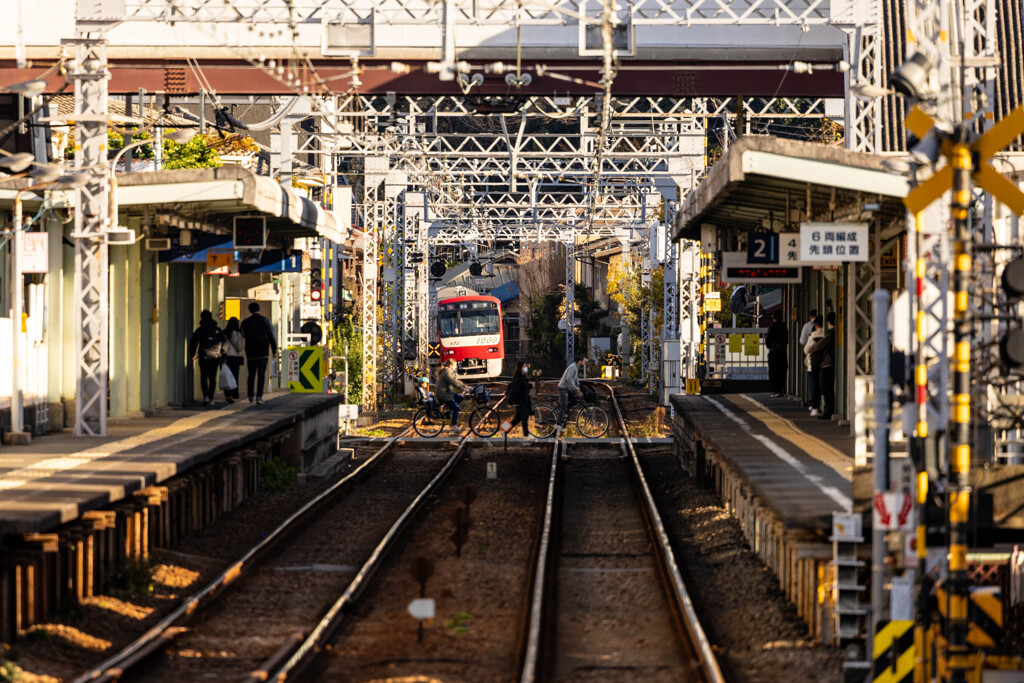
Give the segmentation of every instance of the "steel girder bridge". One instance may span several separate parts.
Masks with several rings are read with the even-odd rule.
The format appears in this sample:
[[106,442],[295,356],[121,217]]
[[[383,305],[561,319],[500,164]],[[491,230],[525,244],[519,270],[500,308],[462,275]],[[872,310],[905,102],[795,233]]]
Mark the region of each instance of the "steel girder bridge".
[[[66,77],[76,89],[77,166],[91,177],[80,190],[76,218],[76,271],[81,325],[76,434],[106,433],[105,240],[108,179],[104,172],[108,93],[134,93],[141,87],[173,97],[243,94],[303,99],[308,110],[279,117],[283,171],[290,172],[293,158],[317,157],[330,185],[356,183],[358,212],[365,235],[362,324],[365,340],[383,336],[383,353],[369,345],[364,350],[364,406],[375,407],[379,386],[393,387],[401,374],[401,342],[415,342],[421,359],[428,330],[429,292],[425,263],[410,264],[406,244],[437,245],[493,241],[558,241],[566,246],[567,315],[571,316],[575,250],[592,236],[627,238],[635,233],[649,250],[651,226],[670,217],[655,187],[658,177],[675,182],[680,200],[702,177],[707,129],[720,121],[726,131],[799,118],[843,117],[848,148],[880,152],[880,100],[854,98],[850,86],[881,86],[879,0],[653,0],[586,2],[527,0],[519,3],[404,0],[105,0],[79,4],[73,37],[46,32],[16,47],[16,62],[0,68],[0,78],[22,80],[39,72],[25,62],[26,53],[39,63],[50,45],[74,52]],[[692,307],[680,304],[676,246],[666,245],[666,325],[656,332],[647,316],[642,334],[649,364],[656,361],[654,338],[674,339]],[[312,133],[295,137],[297,123],[314,119]],[[385,282],[382,301],[376,301],[378,276]],[[565,353],[575,352],[570,325]],[[464,120],[477,122],[469,135]]]

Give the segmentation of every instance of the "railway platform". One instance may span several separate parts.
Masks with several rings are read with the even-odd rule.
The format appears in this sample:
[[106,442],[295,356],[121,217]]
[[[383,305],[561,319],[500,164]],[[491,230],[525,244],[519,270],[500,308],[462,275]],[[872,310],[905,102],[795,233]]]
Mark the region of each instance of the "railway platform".
[[268,395],[264,404],[239,403],[211,407],[161,411],[152,416],[110,421],[108,437],[76,438],[69,432],[40,437],[27,446],[4,446],[0,455],[0,639],[5,640],[42,619],[92,594],[112,567],[127,560],[145,560],[151,545],[168,545],[238,506],[257,491],[263,464],[275,457],[300,472],[308,471],[337,451],[338,407],[343,398],[336,394],[290,394],[286,392]]
[[833,560],[833,545],[830,539],[833,511],[852,511],[852,486],[854,467],[854,442],[847,429],[829,421],[812,418],[800,404],[786,398],[770,398],[767,393],[701,396],[677,395],[670,397],[675,412],[672,425],[675,452],[685,469],[701,483],[714,488],[731,514],[737,518],[749,543],[767,567],[774,572],[783,590],[817,639],[828,641],[830,625],[827,600],[820,600],[831,572],[828,565]]

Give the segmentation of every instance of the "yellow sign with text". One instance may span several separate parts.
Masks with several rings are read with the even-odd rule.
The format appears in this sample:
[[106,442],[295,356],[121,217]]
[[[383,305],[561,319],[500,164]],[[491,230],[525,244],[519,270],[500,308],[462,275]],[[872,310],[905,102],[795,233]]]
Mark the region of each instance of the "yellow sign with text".
[[322,393],[324,369],[323,356],[323,347],[315,346],[313,347],[288,347],[285,352],[285,363],[287,384],[289,391],[296,393]]

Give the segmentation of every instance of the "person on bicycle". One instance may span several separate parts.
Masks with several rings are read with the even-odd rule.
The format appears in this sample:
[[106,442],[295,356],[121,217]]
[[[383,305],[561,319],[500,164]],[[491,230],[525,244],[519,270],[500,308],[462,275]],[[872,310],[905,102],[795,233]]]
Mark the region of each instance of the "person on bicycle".
[[425,376],[419,378],[416,387],[417,403],[426,406],[427,416],[432,418],[436,416],[436,403],[433,392],[429,390],[429,377]]
[[581,390],[579,382],[579,371],[584,362],[584,358],[578,358],[566,368],[557,386],[559,397],[558,430],[563,431],[565,427],[567,414],[575,403],[575,397],[581,395]]
[[455,362],[452,358],[443,362],[441,371],[438,377],[435,394],[437,401],[440,405],[448,405],[451,410],[451,426],[454,431],[458,431],[457,424],[461,401],[465,400],[462,392],[467,391],[468,387],[456,377]]
[[516,412],[514,418],[511,422],[512,427],[522,423],[523,436],[528,439],[534,438],[529,431],[529,422],[533,409],[530,393],[531,388],[528,377],[528,365],[523,361],[518,361],[512,378],[505,393],[509,404],[516,407]]

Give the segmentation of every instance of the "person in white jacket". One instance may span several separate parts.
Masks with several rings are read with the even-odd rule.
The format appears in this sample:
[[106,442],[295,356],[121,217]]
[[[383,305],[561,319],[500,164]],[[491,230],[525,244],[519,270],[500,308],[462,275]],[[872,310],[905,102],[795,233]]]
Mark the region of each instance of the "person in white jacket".
[[[818,314],[817,309],[812,309],[809,315],[809,319],[802,328],[799,338],[800,349],[804,349],[807,345],[814,328],[814,321]],[[815,387],[817,380],[816,375],[811,372],[809,362],[805,354],[805,366],[808,389],[808,398],[804,405],[809,408],[814,407],[811,401],[811,397],[815,392]]]
[[579,369],[583,366],[584,358],[580,358],[568,365],[560,379],[557,388],[559,396],[558,426],[559,431],[565,428],[566,416],[573,403],[569,397],[575,398],[581,391],[579,380]]
[[225,355],[224,361],[235,379],[235,390],[224,389],[226,401],[230,404],[239,399],[238,381],[240,368],[244,363],[244,340],[237,317],[231,317],[224,330],[226,340],[222,349]]
[[805,367],[808,373],[808,377],[810,396],[810,413],[812,417],[820,416],[821,388],[818,377],[822,355],[821,351],[811,351],[815,344],[824,337],[824,323],[821,315],[815,317],[813,329],[804,347],[805,359]]

